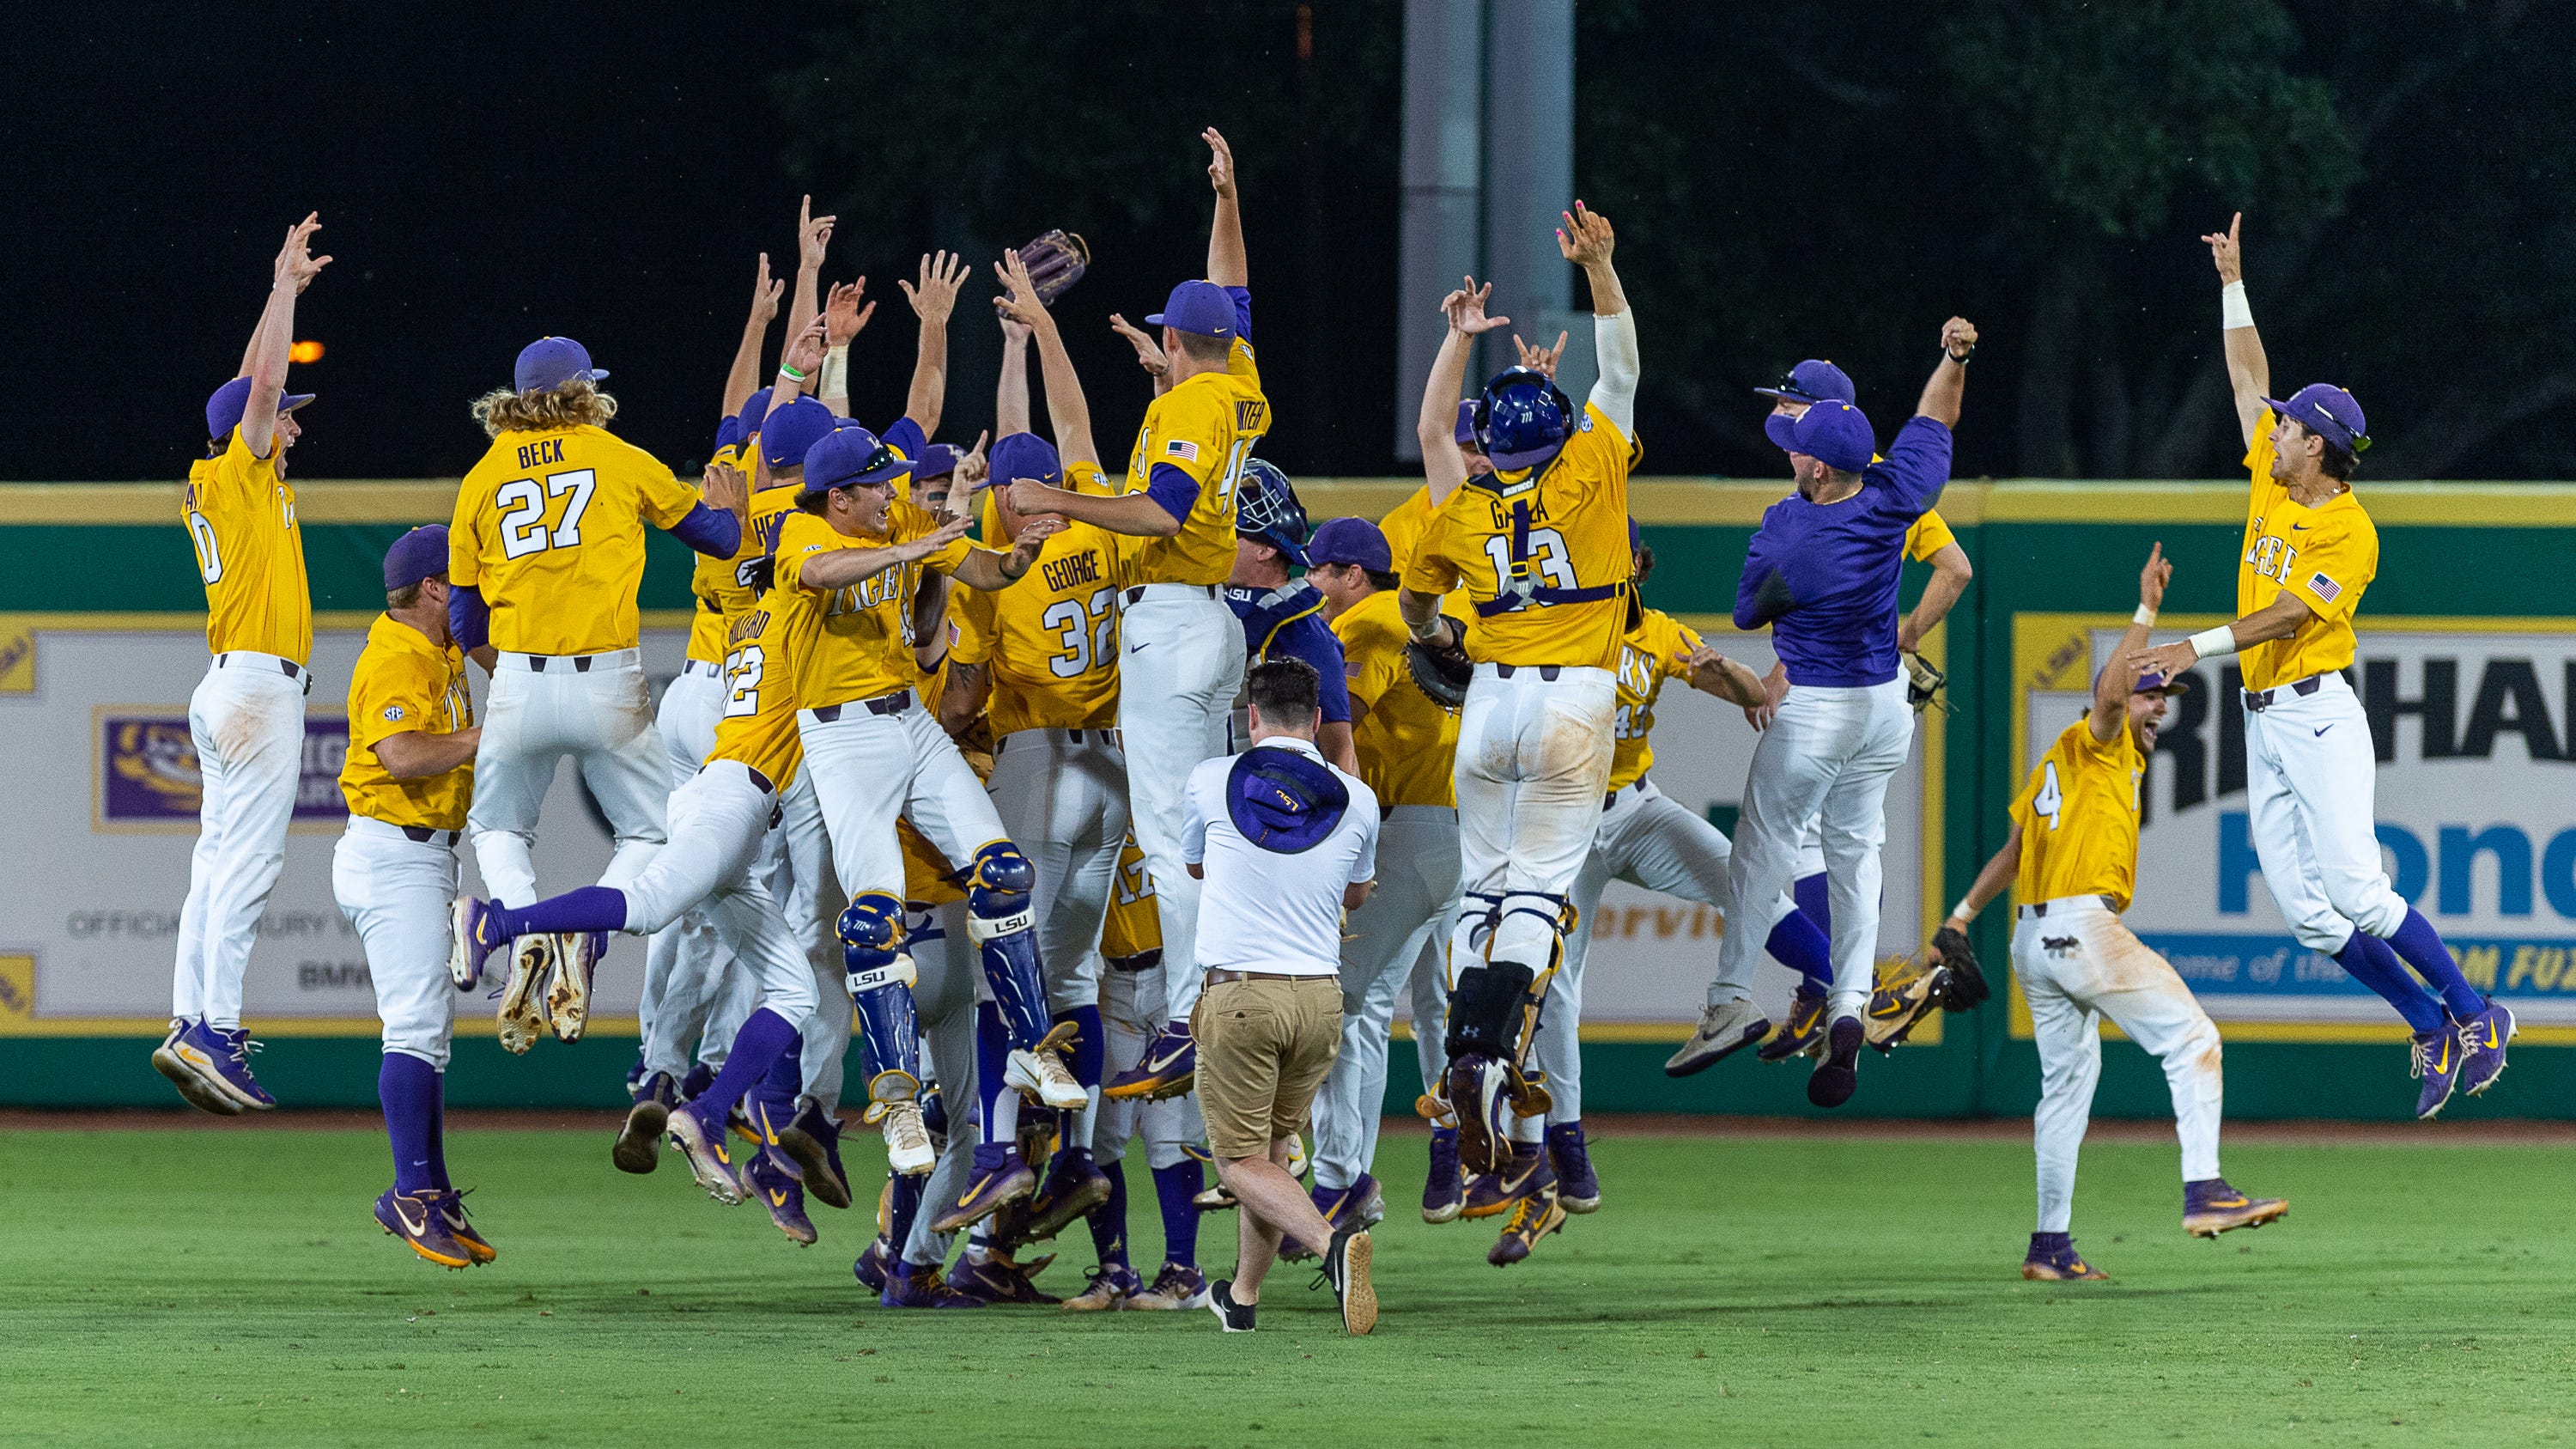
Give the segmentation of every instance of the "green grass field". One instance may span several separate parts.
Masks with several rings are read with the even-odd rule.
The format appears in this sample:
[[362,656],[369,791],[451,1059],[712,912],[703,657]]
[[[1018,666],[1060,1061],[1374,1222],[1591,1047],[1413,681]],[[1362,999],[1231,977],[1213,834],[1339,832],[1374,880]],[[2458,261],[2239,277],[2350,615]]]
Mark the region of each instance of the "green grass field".
[[[905,1315],[863,1298],[848,1272],[867,1220],[817,1209],[824,1244],[798,1250],[753,1207],[717,1208],[669,1161],[649,1180],[615,1173],[600,1132],[472,1130],[450,1152],[500,1262],[465,1274],[434,1270],[376,1231],[367,1207],[388,1171],[380,1138],[361,1130],[0,1131],[1,1441],[80,1444],[587,1443],[1235,1445],[1530,1442],[1652,1444],[2534,1443],[2568,1437],[2576,1316],[2568,1152],[2555,1146],[2249,1145],[2228,1150],[2232,1180],[2295,1200],[2286,1223],[2205,1243],[2182,1236],[2171,1145],[2098,1142],[2086,1152],[2076,1231],[2110,1285],[2024,1284],[2014,1272],[2028,1231],[2030,1158],[2024,1143],[1953,1138],[1608,1139],[1595,1148],[1608,1201],[1511,1271],[1485,1265],[1490,1225],[1424,1226],[1412,1212],[1421,1139],[1390,1135],[1381,1155],[1396,1212],[1377,1238],[1383,1318],[1374,1338],[1347,1339],[1303,1270],[1273,1280],[1257,1336],[1223,1337],[1207,1314],[1066,1315],[1052,1308]],[[1078,1231],[1042,1284],[1072,1292],[1090,1255]],[[1232,1263],[1232,1218],[1204,1227],[1201,1257],[1216,1272]],[[1137,1244],[1159,1243],[1149,1192],[1138,1192]]]

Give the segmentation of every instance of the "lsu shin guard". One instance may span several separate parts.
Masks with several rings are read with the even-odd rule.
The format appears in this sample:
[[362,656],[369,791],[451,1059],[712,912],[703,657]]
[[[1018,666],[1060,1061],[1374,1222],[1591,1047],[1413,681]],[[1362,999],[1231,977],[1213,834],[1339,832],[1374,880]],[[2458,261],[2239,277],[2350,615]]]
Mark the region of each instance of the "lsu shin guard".
[[907,1101],[918,1093],[920,1074],[920,1038],[912,989],[917,975],[910,957],[903,950],[903,908],[900,899],[885,892],[869,892],[856,897],[838,920],[838,932],[843,943],[847,981],[860,1027],[870,1078],[871,1101]]
[[1452,1059],[1470,1054],[1493,1060],[1507,1059],[1517,1041],[1519,1023],[1535,973],[1523,964],[1502,961],[1471,964],[1458,974],[1450,998],[1445,1050]]
[[970,868],[968,928],[1014,1049],[1031,1049],[1048,1036],[1051,1024],[1036,938],[1031,894],[1035,884],[1035,866],[1009,841],[996,841],[978,849]]

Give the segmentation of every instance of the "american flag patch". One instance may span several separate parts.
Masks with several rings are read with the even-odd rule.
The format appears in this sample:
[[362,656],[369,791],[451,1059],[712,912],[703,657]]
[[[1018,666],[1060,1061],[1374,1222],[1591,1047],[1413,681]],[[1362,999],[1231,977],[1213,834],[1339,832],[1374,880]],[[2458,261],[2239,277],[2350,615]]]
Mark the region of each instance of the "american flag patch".
[[1166,442],[1165,457],[1184,459],[1193,462],[1198,461],[1199,451],[1195,442],[1177,439]]
[[2318,597],[2329,603],[2334,602],[2340,595],[2340,586],[2321,571],[2312,572],[2310,588]]

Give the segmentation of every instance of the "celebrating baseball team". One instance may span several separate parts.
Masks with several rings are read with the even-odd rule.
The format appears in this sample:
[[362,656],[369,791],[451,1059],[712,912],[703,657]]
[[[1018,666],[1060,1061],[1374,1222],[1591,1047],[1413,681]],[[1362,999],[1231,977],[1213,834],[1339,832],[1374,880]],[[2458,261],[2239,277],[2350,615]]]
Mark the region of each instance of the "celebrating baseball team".
[[[2350,478],[2368,435],[2352,395],[2317,383],[2277,400],[2240,275],[2238,228],[2208,236],[2251,487],[2234,623],[2149,647],[2173,561],[2146,559],[2134,624],[2014,800],[2007,841],[1914,959],[1877,963],[1886,795],[1944,681],[1917,649],[1969,582],[1969,562],[1938,515],[1978,329],[1951,317],[1913,411],[1884,443],[1840,367],[1809,359],[1761,391],[1794,482],[1750,540],[1732,622],[1771,635],[1767,676],[1640,599],[1653,559],[1629,513],[1642,347],[1605,218],[1575,201],[1556,238],[1590,286],[1597,380],[1578,403],[1555,384],[1564,338],[1471,388],[1490,285],[1454,290],[1418,417],[1424,484],[1385,517],[1310,521],[1288,476],[1253,454],[1267,430],[1232,152],[1210,128],[1207,269],[1123,335],[1152,385],[1122,477],[1110,476],[1053,307],[1089,263],[1082,239],[1054,231],[994,263],[1003,362],[993,417],[968,449],[944,443],[950,318],[970,267],[943,251],[899,285],[919,327],[901,415],[873,429],[848,397],[848,353],[877,304],[822,277],[834,219],[801,214],[793,289],[761,264],[706,471],[694,489],[610,429],[619,407],[580,343],[540,337],[471,412],[491,440],[442,525],[400,537],[353,677],[334,895],[363,944],[384,1028],[380,1093],[395,1174],[374,1216],[424,1260],[455,1269],[494,1260],[443,1159],[443,1086],[460,996],[489,990],[506,1050],[581,1037],[610,932],[647,937],[632,1106],[608,1153],[617,1170],[652,1174],[665,1151],[719,1204],[755,1200],[799,1244],[860,1197],[839,1151],[845,1096],[883,1137],[889,1169],[855,1276],[889,1308],[1204,1309],[1248,1332],[1275,1261],[1316,1259],[1352,1334],[1376,1325],[1369,1230],[1387,1211],[1374,1167],[1398,1001],[1408,1000],[1430,1128],[1423,1219],[1499,1218],[1488,1262],[1513,1265],[1603,1198],[1582,1125],[1580,1021],[1594,910],[1611,878],[1707,905],[1726,920],[1699,1023],[1665,1069],[1688,1076],[1732,1054],[1810,1059],[1809,1100],[1830,1109],[1930,1012],[1987,998],[1967,926],[2008,887],[2017,901],[2011,952],[2039,1044],[2038,1211],[2023,1276],[2098,1279],[2069,1236],[2072,1193],[2108,1019],[2160,1060],[2173,1091],[2187,1232],[2207,1236],[2284,1216],[2219,1174],[2220,1035],[2169,964],[2128,930],[2146,757],[2196,661],[2241,655],[2252,824],[2265,878],[2300,941],[2378,991],[2411,1027],[2421,1118],[2496,1081],[2514,1030],[2381,872],[2367,720],[2343,677],[2378,541]],[[239,1015],[255,927],[281,868],[302,750],[313,619],[286,460],[312,396],[286,390],[296,299],[324,271],[312,216],[290,229],[239,375],[214,393],[183,507],[207,593],[212,664],[190,701],[204,794],[158,1071],[207,1112],[268,1111]],[[1668,679],[1737,705],[1757,735],[1734,840],[1650,780],[1656,700]],[[549,786],[568,757],[615,839],[598,881],[543,895],[532,855]],[[657,706],[638,643],[647,527],[693,550],[694,627]],[[1126,1156],[1140,1137],[1165,1236],[1159,1260],[1130,1260]],[[1042,1292],[1043,1244],[1082,1222],[1098,1259],[1076,1294]],[[1230,1279],[1198,1264],[1199,1215],[1232,1210],[1239,1233]],[[1753,1001],[1766,957],[1800,978],[1781,1022]],[[1897,608],[1907,559],[1932,570],[1914,610]],[[458,845],[470,843],[487,898],[460,895]],[[784,350],[765,387],[759,362],[785,299]],[[1033,349],[1052,436],[1031,430]]]

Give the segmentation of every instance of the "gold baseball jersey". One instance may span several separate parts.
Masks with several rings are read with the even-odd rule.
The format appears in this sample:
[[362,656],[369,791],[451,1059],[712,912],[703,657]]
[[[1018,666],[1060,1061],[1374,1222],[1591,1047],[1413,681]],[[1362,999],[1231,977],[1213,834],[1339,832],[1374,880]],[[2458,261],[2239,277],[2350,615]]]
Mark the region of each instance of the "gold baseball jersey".
[[1349,696],[1366,711],[1354,722],[1353,740],[1361,778],[1384,805],[1455,807],[1453,767],[1460,717],[1422,694],[1404,657],[1409,637],[1392,591],[1379,591],[1344,611],[1330,626],[1343,645]]
[[1955,544],[1955,535],[1936,511],[1926,510],[1907,531],[1904,544],[1907,557],[1919,562],[1928,562],[1939,549]]
[[418,629],[381,614],[372,623],[352,676],[348,702],[348,745],[339,783],[351,814],[393,825],[452,831],[464,828],[470,802],[473,766],[470,760],[442,774],[420,779],[395,780],[377,757],[376,748],[382,740],[404,733],[452,734],[475,724],[463,652],[453,644],[440,648]]
[[1700,635],[1662,610],[1645,609],[1638,628],[1624,636],[1615,673],[1617,706],[1614,727],[1614,753],[1609,788],[1614,791],[1634,783],[1648,772],[1654,759],[1649,735],[1654,727],[1654,710],[1664,680],[1689,676],[1689,656],[1703,644]]
[[1389,544],[1392,571],[1402,577],[1435,515],[1430,503],[1429,488],[1427,482],[1383,517],[1379,528]]
[[1605,412],[1587,403],[1581,423],[1545,468],[1469,480],[1440,511],[1402,572],[1404,587],[1437,596],[1463,584],[1476,616],[1466,633],[1466,652],[1479,663],[1615,668],[1632,591],[1633,559],[1627,540],[1630,449],[1627,438]]
[[1110,962],[1131,962],[1148,955],[1159,957],[1162,941],[1158,904],[1144,855],[1130,833],[1122,848],[1102,931],[1101,952]]
[[795,686],[802,707],[815,708],[879,696],[916,685],[920,671],[915,659],[911,607],[925,566],[951,573],[974,547],[966,539],[954,539],[926,559],[882,570],[855,584],[828,590],[811,589],[801,581],[802,568],[817,557],[837,550],[883,548],[936,531],[939,521],[911,504],[892,502],[887,537],[842,535],[822,517],[799,510],[785,515],[777,540],[775,593],[793,600],[784,613],[796,666]]
[[1016,586],[996,593],[967,589],[955,600],[956,633],[951,658],[959,665],[990,665],[990,726],[997,737],[1037,728],[1106,729],[1116,725],[1118,691],[1117,536],[1087,523],[1070,521],[1064,531],[1046,540],[1036,563]]
[[2254,441],[2245,458],[2252,484],[2237,587],[2237,615],[2243,618],[2273,603],[2285,589],[2299,597],[2312,611],[2288,638],[2257,643],[2241,650],[2243,682],[2249,690],[2262,690],[2350,666],[2356,645],[2352,620],[2366,588],[2375,576],[2379,553],[2375,526],[2355,493],[2348,488],[2315,508],[2300,504],[2272,476],[2274,414],[2267,408],[2256,425]]
[[268,459],[253,457],[237,426],[220,456],[192,463],[183,499],[183,522],[191,537],[208,603],[207,639],[212,653],[244,650],[273,654],[301,665],[309,663],[312,641],[311,603],[292,486],[276,472],[277,440]]
[[645,562],[645,527],[667,529],[679,523],[699,501],[696,489],[682,483],[651,455],[593,425],[541,432],[504,432],[463,479],[451,524],[450,581],[457,586],[478,586],[490,610],[489,643],[501,650],[543,655],[586,655],[636,647],[640,636],[637,592]]
[[2108,896],[2114,911],[2126,909],[2132,895],[2138,847],[2141,785],[2147,764],[2124,723],[2108,742],[2094,739],[2088,718],[2080,718],[2059,735],[2014,800],[2010,813],[2022,828],[2021,855],[2015,890],[2022,905],[2085,895]]
[[729,619],[722,660],[725,702],[715,730],[715,744],[705,763],[735,759],[766,777],[778,793],[786,791],[803,759],[797,723],[796,671],[786,619],[795,606],[775,588]]
[[1187,474],[1197,486],[1196,500],[1176,535],[1145,538],[1136,550],[1136,582],[1221,585],[1231,572],[1235,553],[1235,488],[1252,449],[1272,421],[1248,340],[1237,337],[1225,373],[1196,373],[1150,404],[1132,452],[1126,491],[1147,492],[1155,465],[1168,464]]
[[[720,560],[692,551],[691,593],[695,604],[691,630],[683,656],[692,661],[721,663],[725,652],[728,619],[751,603],[750,591],[738,582],[738,565],[761,552],[750,529],[745,529],[741,546],[732,560]],[[717,449],[711,463],[735,467],[738,454],[735,448]]]

